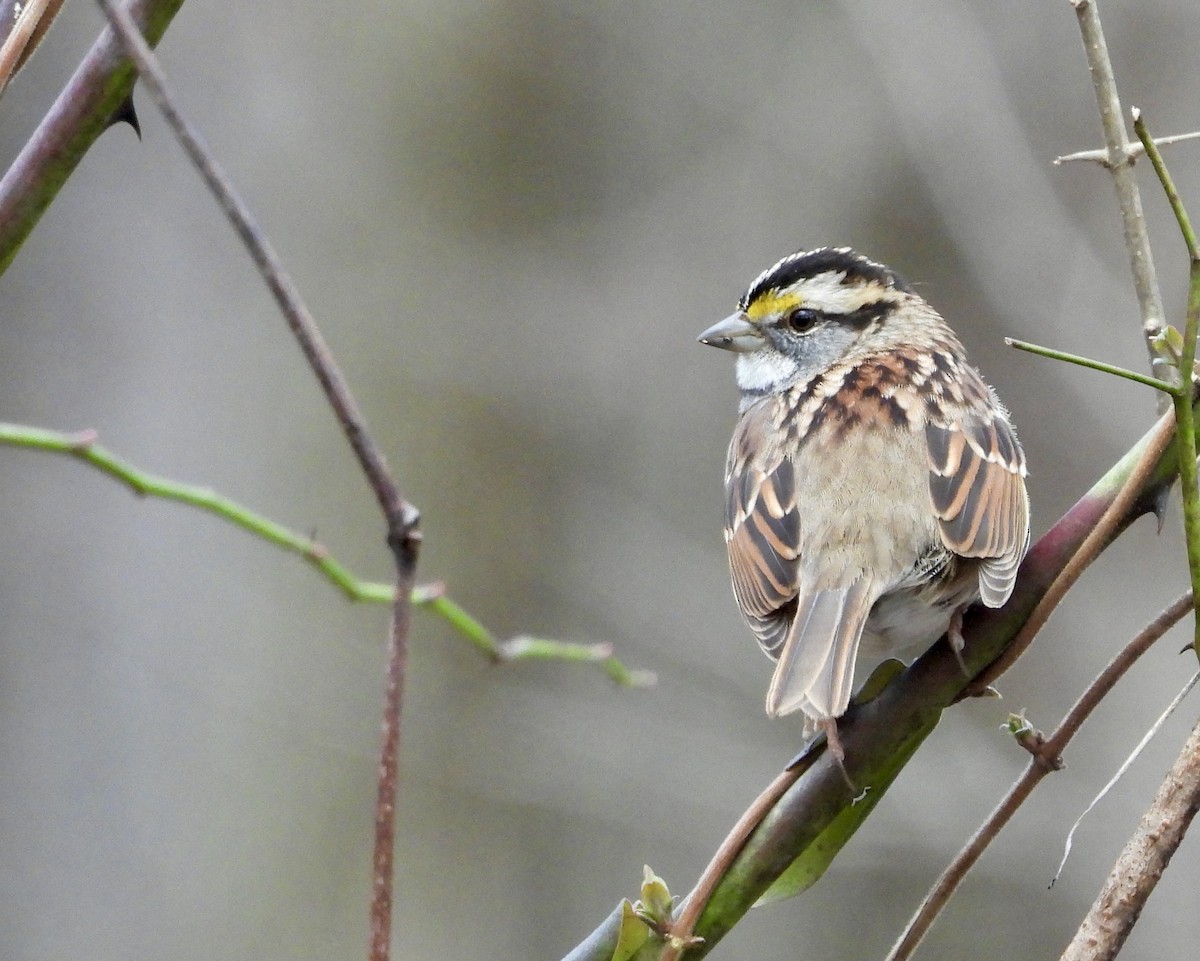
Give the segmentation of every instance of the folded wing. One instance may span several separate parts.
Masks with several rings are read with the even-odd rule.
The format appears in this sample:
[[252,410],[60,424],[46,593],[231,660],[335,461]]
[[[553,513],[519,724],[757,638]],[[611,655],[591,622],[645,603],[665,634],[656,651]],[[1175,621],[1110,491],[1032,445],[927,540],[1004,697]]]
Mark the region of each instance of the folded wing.
[[[979,582],[982,602],[991,607],[1001,607],[1011,594],[1017,571],[1029,544],[1029,504],[1025,484],[1026,467],[1024,457],[1006,413],[994,399],[987,413],[974,419],[948,419],[940,423],[930,422],[925,426],[930,462],[930,492],[933,510],[938,519],[942,540],[949,549],[961,556],[981,559]],[[971,387],[991,393],[976,374]]]

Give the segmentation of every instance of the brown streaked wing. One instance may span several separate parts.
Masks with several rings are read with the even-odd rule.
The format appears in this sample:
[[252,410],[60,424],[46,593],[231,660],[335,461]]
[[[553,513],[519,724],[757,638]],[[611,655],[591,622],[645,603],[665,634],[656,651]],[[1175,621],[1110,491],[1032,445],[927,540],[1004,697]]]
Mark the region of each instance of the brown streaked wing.
[[766,654],[777,659],[795,606],[799,528],[799,519],[795,505],[795,472],[791,460],[780,453],[764,458],[758,441],[765,417],[750,412],[739,424],[730,447],[726,484],[726,538],[734,592],[740,608]]
[[993,408],[984,419],[925,425],[930,461],[930,491],[933,510],[939,521],[941,537],[946,546],[960,556],[984,559],[980,572],[981,600],[990,607],[1000,607],[1011,593],[1017,569],[1027,549],[1029,536],[1029,506],[1024,480],[1025,458],[1011,426],[1002,411]]

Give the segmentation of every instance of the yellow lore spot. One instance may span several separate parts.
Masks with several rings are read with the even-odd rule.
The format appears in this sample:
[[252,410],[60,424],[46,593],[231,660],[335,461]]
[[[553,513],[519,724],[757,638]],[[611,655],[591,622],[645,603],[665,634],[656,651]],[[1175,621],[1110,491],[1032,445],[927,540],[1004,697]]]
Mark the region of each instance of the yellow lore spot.
[[781,315],[797,308],[804,302],[804,298],[795,290],[789,291],[769,291],[765,292],[748,305],[745,311],[746,318],[753,323],[759,323],[768,318]]

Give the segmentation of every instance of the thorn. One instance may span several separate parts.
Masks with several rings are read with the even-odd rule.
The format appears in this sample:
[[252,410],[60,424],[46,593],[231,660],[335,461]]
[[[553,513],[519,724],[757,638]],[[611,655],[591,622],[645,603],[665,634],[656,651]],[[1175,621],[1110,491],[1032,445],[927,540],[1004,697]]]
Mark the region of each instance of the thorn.
[[139,140],[142,141],[142,133],[133,98],[132,92],[121,104],[113,114],[109,122],[110,127],[122,123],[128,123],[134,130]]
[[1161,535],[1166,518],[1166,512],[1169,502],[1171,489],[1170,485],[1165,485],[1153,494],[1151,505],[1151,509],[1155,516],[1157,521],[1157,534]]

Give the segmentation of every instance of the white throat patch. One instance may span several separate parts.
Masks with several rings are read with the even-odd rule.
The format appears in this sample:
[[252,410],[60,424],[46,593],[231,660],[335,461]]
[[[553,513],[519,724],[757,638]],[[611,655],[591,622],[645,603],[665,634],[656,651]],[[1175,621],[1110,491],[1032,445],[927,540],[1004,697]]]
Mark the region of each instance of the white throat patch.
[[737,356],[736,377],[738,387],[745,391],[758,392],[767,391],[791,381],[796,377],[799,371],[798,363],[778,351],[767,348]]

